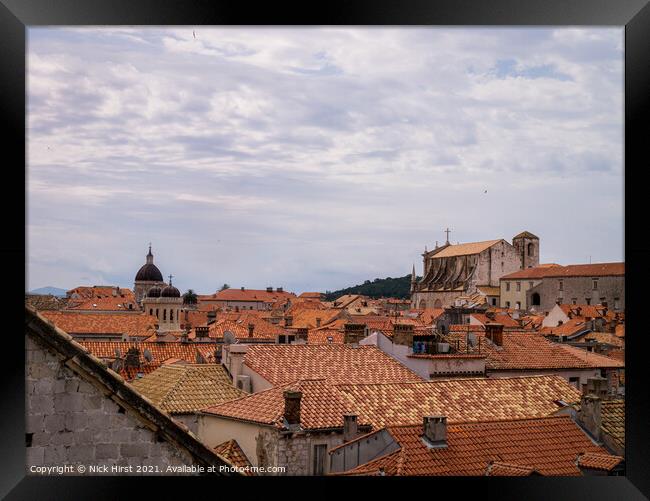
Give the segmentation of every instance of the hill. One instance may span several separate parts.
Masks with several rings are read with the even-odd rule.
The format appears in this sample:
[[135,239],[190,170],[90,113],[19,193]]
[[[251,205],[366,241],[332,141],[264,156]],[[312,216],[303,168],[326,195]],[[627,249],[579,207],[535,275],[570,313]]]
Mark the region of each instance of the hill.
[[36,289],[28,292],[28,294],[39,295],[51,295],[59,297],[66,297],[66,290],[56,287],[49,286]]
[[411,275],[409,274],[403,277],[395,278],[389,277],[382,279],[377,278],[372,281],[367,280],[362,284],[335,291],[326,291],[325,295],[327,301],[331,301],[341,296],[348,294],[359,294],[373,298],[390,297],[406,299],[410,297],[410,291]]

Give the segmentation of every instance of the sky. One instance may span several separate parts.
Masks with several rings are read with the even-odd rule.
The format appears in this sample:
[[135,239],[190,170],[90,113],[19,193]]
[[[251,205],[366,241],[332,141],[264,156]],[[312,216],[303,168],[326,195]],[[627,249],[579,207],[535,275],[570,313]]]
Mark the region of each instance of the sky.
[[449,227],[451,243],[507,239],[526,229],[540,237],[541,262],[568,264],[623,261],[623,28],[281,28],[173,27],[28,28],[27,83],[27,289],[108,284],[131,288],[151,242],[156,266],[181,289],[212,293],[225,284],[250,288],[282,287],[293,292],[335,290],[378,278],[422,272],[422,251],[444,241]]

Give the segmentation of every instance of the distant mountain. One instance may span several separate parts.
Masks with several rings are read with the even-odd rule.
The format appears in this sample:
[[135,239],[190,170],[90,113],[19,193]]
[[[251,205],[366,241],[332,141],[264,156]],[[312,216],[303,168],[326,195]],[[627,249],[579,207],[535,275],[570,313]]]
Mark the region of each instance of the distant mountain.
[[410,292],[411,274],[398,278],[393,278],[389,277],[382,279],[377,278],[372,281],[367,280],[362,284],[335,291],[326,291],[325,295],[328,302],[336,299],[341,296],[348,294],[360,294],[372,298],[389,297],[406,299],[410,297]]
[[66,291],[67,290],[50,286],[46,287],[44,287],[30,291],[27,293],[37,295],[51,295],[59,297],[66,297]]

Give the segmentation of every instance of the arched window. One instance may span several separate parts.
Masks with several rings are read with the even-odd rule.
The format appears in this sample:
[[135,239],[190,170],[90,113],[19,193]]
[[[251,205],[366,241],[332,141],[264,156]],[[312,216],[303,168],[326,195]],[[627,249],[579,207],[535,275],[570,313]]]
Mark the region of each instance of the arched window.
[[153,310],[154,309],[150,308],[150,315],[153,316]]
[[440,299],[436,299],[434,303],[434,308],[442,308],[442,303]]
[[167,310],[165,309],[163,309],[163,321],[166,321],[166,316]]
[[170,322],[173,322],[174,320],[174,310],[170,310]]
[[534,244],[529,242],[527,252],[528,252],[528,256],[534,256]]
[[156,316],[159,320],[160,317],[159,316],[159,309],[156,309]]
[[425,309],[426,307],[426,302],[424,299],[420,301],[419,305],[419,309]]
[[537,293],[533,293],[531,297],[531,301],[533,306],[539,306],[540,304],[540,295]]

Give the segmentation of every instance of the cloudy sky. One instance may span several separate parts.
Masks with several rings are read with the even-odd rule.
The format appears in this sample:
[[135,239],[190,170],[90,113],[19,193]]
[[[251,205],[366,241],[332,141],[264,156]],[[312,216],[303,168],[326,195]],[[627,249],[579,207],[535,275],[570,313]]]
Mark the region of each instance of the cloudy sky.
[[623,260],[623,29],[469,29],[454,28],[286,29],[181,27],[167,28],[28,28],[28,160],[27,187],[28,289],[51,285],[68,289],[83,284],[114,284],[130,287],[152,241],[156,264],[180,288],[212,293],[224,283],[252,288],[283,286],[290,291],[333,290],[379,277],[407,275],[414,261],[420,274],[422,250],[445,240],[444,228],[450,227],[452,243],[511,237],[525,229],[540,236],[542,261],[566,264]]

